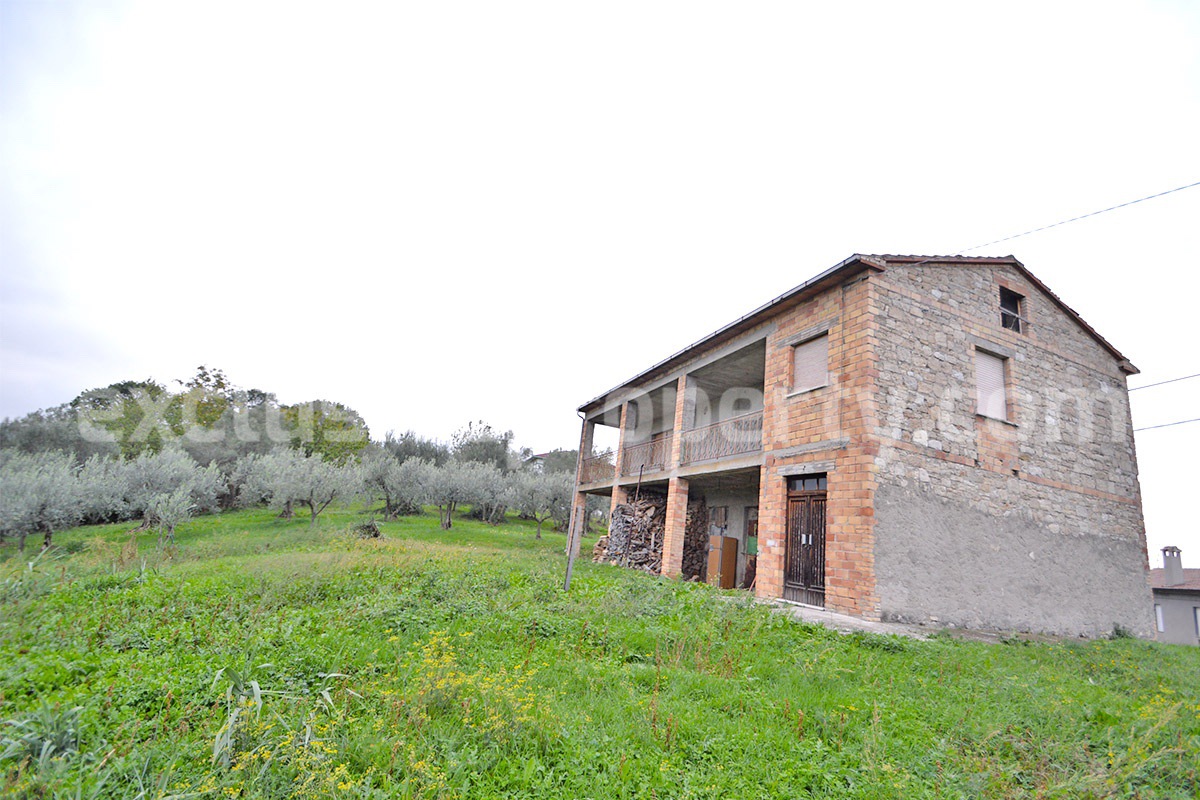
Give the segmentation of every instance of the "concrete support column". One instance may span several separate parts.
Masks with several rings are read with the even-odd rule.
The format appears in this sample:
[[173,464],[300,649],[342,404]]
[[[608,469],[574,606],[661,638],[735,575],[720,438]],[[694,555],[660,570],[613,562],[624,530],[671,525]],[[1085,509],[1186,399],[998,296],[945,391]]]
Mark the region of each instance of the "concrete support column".
[[681,576],[688,500],[688,481],[675,476],[669,479],[663,548],[662,574],[671,577]]

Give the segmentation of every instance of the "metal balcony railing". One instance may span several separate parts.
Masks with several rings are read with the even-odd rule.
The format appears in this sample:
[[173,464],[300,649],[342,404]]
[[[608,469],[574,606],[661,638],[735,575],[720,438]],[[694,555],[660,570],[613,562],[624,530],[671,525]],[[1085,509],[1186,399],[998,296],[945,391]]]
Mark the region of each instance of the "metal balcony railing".
[[621,474],[625,476],[631,476],[643,473],[663,470],[668,466],[673,438],[673,433],[668,431],[663,435],[648,442],[626,446],[622,449]]
[[588,484],[613,480],[615,467],[611,456],[588,457],[582,461],[580,473],[580,484]]
[[681,463],[692,463],[760,451],[762,446],[763,411],[756,411],[706,426],[682,432],[681,445]]

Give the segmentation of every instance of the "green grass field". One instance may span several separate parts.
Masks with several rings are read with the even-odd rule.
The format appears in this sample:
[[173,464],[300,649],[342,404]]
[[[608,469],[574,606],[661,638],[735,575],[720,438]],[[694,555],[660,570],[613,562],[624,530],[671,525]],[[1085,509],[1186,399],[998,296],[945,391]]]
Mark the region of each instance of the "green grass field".
[[563,536],[534,541],[533,526],[518,521],[496,528],[463,520],[444,533],[433,514],[386,524],[384,540],[360,540],[346,531],[363,517],[349,510],[325,515],[316,529],[257,510],[197,519],[180,528],[175,547],[158,552],[152,532],[132,540],[128,524],[76,529],[56,537],[57,548],[30,565],[9,546],[0,548],[0,747],[0,791],[16,797],[394,798],[648,798],[1197,797],[1200,793],[1200,649],[1131,641],[989,644],[938,637],[926,642],[874,635],[842,635],[772,612],[743,595],[580,562],[570,594],[562,592]]

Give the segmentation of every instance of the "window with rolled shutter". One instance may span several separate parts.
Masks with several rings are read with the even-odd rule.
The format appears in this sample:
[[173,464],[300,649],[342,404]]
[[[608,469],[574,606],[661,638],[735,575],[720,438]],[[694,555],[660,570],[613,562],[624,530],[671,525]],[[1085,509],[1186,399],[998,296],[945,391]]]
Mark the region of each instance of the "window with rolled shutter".
[[1007,420],[1007,407],[1005,389],[1005,359],[977,349],[976,354],[977,413],[1000,420]]
[[794,349],[794,357],[792,391],[799,392],[828,385],[828,335],[826,334],[798,345]]

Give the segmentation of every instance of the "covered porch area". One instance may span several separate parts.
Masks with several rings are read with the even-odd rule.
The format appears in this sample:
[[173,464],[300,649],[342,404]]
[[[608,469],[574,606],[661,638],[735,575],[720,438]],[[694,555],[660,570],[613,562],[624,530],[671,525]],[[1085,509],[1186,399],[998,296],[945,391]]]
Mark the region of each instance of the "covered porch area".
[[597,560],[688,580],[701,581],[725,588],[753,589],[756,583],[759,487],[760,469],[756,466],[716,472],[699,473],[687,478],[675,477],[647,481],[614,493],[609,537],[597,554]]

